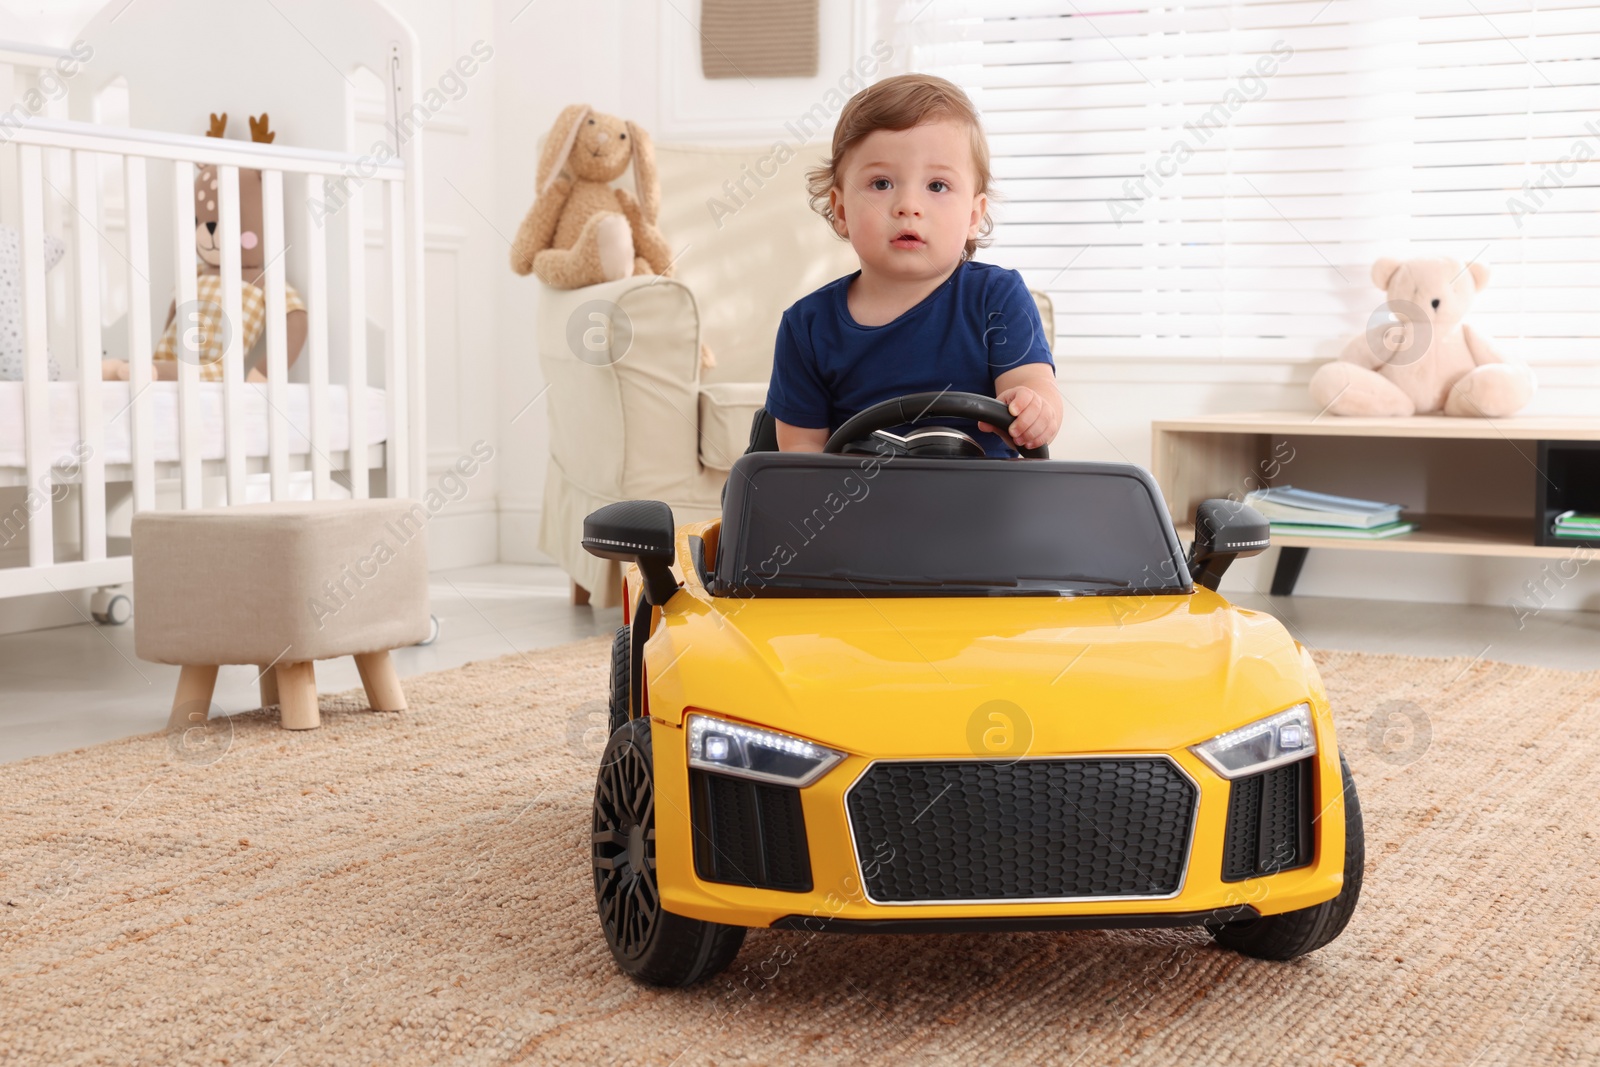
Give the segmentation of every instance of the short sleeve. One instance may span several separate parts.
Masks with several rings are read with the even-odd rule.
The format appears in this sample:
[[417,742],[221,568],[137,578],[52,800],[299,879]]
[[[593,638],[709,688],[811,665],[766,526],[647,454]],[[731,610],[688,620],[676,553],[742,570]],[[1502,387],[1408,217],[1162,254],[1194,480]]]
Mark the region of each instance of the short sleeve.
[[1045,363],[1055,366],[1050,346],[1052,339],[1046,336],[1037,305],[1018,272],[1006,269],[996,284],[992,286],[985,302],[986,323],[984,335],[991,376],[996,377],[1007,371],[1029,363]]
[[829,428],[831,411],[828,394],[818,376],[815,355],[800,338],[792,310],[782,317],[776,340],[773,367],[765,407],[773,417],[789,425],[805,428]]

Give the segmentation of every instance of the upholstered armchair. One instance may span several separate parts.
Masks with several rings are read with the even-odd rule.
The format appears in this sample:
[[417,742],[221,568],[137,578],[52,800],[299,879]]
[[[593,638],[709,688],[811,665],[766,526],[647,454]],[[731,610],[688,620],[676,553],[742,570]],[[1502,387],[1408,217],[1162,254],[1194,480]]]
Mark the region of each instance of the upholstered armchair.
[[[657,145],[657,158],[663,195],[659,224],[675,255],[672,277],[643,276],[564,292],[539,285],[537,340],[549,411],[550,446],[538,545],[573,578],[575,602],[610,607],[620,602],[619,565],[591,556],[579,547],[583,519],[591,511],[618,500],[643,498],[665,500],[679,523],[713,517],[720,512],[721,489],[733,462],[746,450],[753,413],[764,403],[777,328],[784,309],[819,285],[857,269],[854,254],[807,205],[804,172],[817,161],[813,150],[788,157],[771,146],[714,148]],[[1048,337],[1054,334],[1048,299],[1037,293]],[[702,367],[702,345],[711,350],[715,366]]]

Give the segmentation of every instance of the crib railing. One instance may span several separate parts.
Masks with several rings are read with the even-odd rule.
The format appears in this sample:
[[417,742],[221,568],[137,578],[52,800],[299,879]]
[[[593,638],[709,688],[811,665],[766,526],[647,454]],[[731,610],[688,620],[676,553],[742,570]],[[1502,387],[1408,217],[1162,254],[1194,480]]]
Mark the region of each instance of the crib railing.
[[[291,472],[289,435],[299,433],[285,413],[289,364],[285,301],[286,217],[303,219],[303,293],[308,326],[304,353],[310,398],[308,465],[315,498],[330,497],[335,466],[329,452],[331,300],[345,309],[349,443],[342,466],[354,497],[368,494],[366,195],[381,196],[387,316],[383,326],[387,434],[383,454],[387,496],[419,493],[426,477],[423,358],[420,321],[421,247],[418,202],[407,198],[408,169],[400,163],[310,149],[109,127],[34,117],[6,130],[0,140],[15,146],[21,222],[26,480],[30,487],[61,480],[50,445],[43,152],[63,149],[71,156],[71,284],[75,311],[81,464],[72,480],[79,484],[82,557],[72,587],[126,581],[125,567],[95,566],[107,561],[105,419],[101,361],[101,263],[100,159],[118,159],[125,203],[126,345],[129,364],[130,474],[134,510],[155,507],[157,479],[150,386],[154,379],[148,160],[171,160],[172,268],[178,308],[197,301],[194,181],[198,165],[216,167],[222,314],[231,325],[222,358],[225,496],[229,505],[244,501],[247,473],[242,407],[246,386],[240,253],[240,170],[262,172],[266,398],[269,406],[267,471],[273,500],[288,495]],[[193,360],[177,360],[180,498],[183,509],[202,506],[201,368]],[[47,503],[29,519],[28,570],[52,566],[55,549],[52,509]],[[329,293],[328,228],[344,238],[343,292]],[[0,570],[0,596],[60,587],[26,580],[12,568]],[[330,194],[343,203],[335,219],[326,218]]]

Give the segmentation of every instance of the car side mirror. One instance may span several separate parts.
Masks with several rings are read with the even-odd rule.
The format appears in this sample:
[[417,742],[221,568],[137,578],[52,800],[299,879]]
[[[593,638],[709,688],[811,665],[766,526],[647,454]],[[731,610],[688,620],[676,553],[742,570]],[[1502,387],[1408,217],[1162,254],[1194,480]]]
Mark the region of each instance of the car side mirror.
[[1195,520],[1195,538],[1189,554],[1188,562],[1192,581],[1208,589],[1216,590],[1223,574],[1236,557],[1258,555],[1270,546],[1270,525],[1267,519],[1252,507],[1229,499],[1218,498],[1203,501],[1197,506]]
[[653,606],[663,605],[680,588],[670,569],[675,556],[675,528],[671,508],[665,502],[650,500],[635,500],[614,503],[592,512],[585,518],[581,543],[585,550],[600,558],[637,563],[643,576],[645,599]]

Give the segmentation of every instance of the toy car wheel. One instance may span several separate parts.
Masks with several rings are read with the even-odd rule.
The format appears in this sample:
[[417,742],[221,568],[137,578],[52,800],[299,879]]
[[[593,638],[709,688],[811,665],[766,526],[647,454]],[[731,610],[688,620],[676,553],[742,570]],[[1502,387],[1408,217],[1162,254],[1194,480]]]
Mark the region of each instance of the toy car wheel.
[[656,879],[653,762],[649,720],[633,720],[614,732],[606,746],[597,782],[594,804],[592,851],[597,908],[608,945],[619,967],[633,978],[656,985],[687,986],[724,969],[732,962],[743,942],[746,928],[700,921],[664,911]]
[[1340,760],[1345,806],[1345,834],[1344,885],[1338,896],[1326,902],[1306,908],[1246,921],[1210,927],[1211,934],[1219,945],[1248,956],[1271,960],[1289,960],[1323,947],[1338,937],[1349,921],[1358,901],[1363,879],[1365,854],[1363,819],[1354,781],[1342,754]]
[[629,626],[622,626],[616,630],[613,643],[610,680],[609,707],[609,731],[614,733],[629,720],[629,680],[631,647]]

